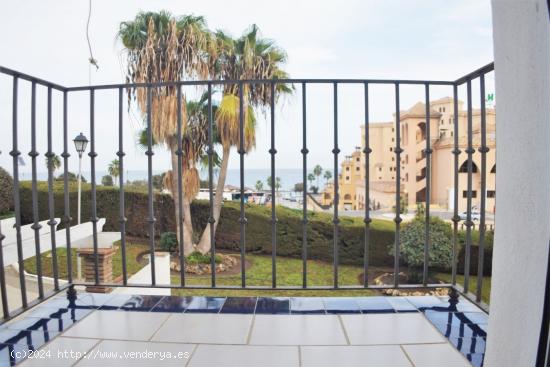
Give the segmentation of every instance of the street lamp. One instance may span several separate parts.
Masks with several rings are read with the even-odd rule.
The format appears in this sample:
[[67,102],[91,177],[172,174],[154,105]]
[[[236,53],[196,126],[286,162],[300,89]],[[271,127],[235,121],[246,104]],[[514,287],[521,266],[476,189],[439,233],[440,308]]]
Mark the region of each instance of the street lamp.
[[77,152],[79,157],[79,164],[77,180],[78,182],[78,197],[77,224],[81,224],[81,169],[82,155],[85,150],[88,143],[88,139],[81,133],[73,140]]

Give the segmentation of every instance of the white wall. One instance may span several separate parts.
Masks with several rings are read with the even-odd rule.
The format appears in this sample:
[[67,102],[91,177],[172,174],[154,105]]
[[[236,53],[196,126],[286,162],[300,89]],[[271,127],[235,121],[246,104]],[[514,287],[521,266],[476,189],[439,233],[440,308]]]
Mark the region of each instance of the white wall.
[[541,323],[548,248],[550,236],[550,101],[550,22],[546,0],[492,0],[496,79],[497,111],[497,158],[498,166],[496,175],[497,197],[496,223],[490,317],[485,367],[518,366],[534,366]]

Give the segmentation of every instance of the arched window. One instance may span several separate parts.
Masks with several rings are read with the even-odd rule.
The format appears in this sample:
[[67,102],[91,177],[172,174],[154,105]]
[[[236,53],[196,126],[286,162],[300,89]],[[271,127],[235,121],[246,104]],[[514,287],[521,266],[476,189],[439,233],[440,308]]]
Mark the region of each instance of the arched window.
[[496,165],[497,164],[493,165],[492,169],[491,169],[490,173],[496,173]]
[[[468,162],[467,160],[460,166],[459,171],[461,173],[467,173],[468,171]],[[476,164],[473,161],[472,164],[472,173],[476,173],[478,172],[478,168]]]
[[349,194],[345,194],[344,196],[344,200],[351,200],[351,195]]

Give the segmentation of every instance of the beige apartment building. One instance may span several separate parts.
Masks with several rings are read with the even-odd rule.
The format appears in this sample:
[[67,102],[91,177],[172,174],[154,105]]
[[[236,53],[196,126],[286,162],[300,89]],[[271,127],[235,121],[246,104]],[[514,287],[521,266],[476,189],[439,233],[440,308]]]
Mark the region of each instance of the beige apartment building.
[[[396,162],[395,145],[395,115],[393,122],[373,122],[369,124],[369,136],[371,152],[369,168],[371,208],[390,208],[395,205],[396,195],[396,172],[397,164],[401,164],[401,196],[410,208],[414,208],[417,203],[426,203],[426,156],[425,152],[427,132],[425,103],[419,102],[407,110],[400,112],[401,143],[401,162]],[[454,104],[452,98],[447,97],[430,102],[430,144],[432,149],[431,188],[430,204],[448,210],[454,210]],[[363,210],[366,204],[365,179],[366,175],[364,154],[365,128],[361,125],[361,147],[357,147],[342,163],[339,175],[340,210]],[[464,108],[464,102],[458,101],[458,128],[459,154],[458,211],[465,211],[467,207],[467,155],[465,151],[467,147],[467,112]],[[495,208],[495,109],[486,108],[486,141],[489,148],[487,155],[486,210],[492,212]],[[481,111],[474,109],[472,115],[473,146],[476,151],[473,155],[472,196],[472,208],[480,209],[481,189],[481,154],[479,150],[481,143]],[[332,203],[333,187],[330,183],[325,189],[322,197],[324,204]]]

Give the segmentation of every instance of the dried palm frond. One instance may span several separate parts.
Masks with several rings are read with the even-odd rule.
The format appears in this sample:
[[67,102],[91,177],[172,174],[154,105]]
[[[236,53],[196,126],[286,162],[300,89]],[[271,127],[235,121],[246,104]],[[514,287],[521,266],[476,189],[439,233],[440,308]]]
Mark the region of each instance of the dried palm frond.
[[193,168],[189,168],[184,171],[183,176],[183,189],[185,197],[189,200],[191,200],[195,198],[199,191],[200,186],[200,182],[198,170],[194,166]]

